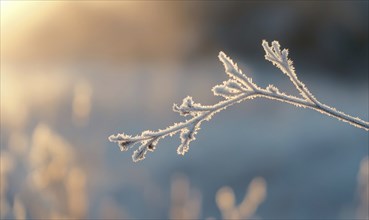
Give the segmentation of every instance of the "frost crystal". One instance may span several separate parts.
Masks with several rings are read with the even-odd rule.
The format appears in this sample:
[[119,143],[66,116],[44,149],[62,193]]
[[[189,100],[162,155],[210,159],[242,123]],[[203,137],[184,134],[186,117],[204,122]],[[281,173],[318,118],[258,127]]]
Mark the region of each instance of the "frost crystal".
[[269,86],[265,89],[268,91],[274,93],[279,93],[279,89],[273,85],[267,85]]
[[133,161],[136,162],[140,161],[141,160],[145,159],[145,156],[148,150],[146,146],[144,145],[140,146],[137,150],[135,150],[132,156]]
[[183,155],[188,152],[190,142],[196,139],[195,136],[200,128],[201,122],[210,120],[212,116],[228,107],[246,100],[261,97],[288,103],[298,107],[309,108],[348,123],[359,128],[369,131],[369,123],[358,118],[350,116],[339,111],[320,102],[314,97],[303,83],[298,79],[293,66],[293,62],[288,58],[288,49],[281,50],[280,45],[277,41],[273,41],[270,46],[267,41],[263,40],[262,45],[265,52],[265,59],[271,62],[287,76],[301,94],[302,98],[289,95],[279,91],[279,89],[273,85],[262,88],[258,86],[238,68],[237,64],[230,59],[224,52],[220,52],[218,58],[223,64],[226,72],[230,79],[224,81],[222,85],[217,85],[212,88],[214,95],[223,97],[223,100],[213,105],[205,106],[194,102],[191,96],[184,98],[181,105],[173,104],[173,110],[183,116],[189,116],[193,117],[181,123],[175,123],[165,129],[160,129],[156,131],[145,131],[138,135],[133,137],[124,133],[110,136],[109,141],[117,143],[121,151],[126,151],[138,144],[141,144],[134,152],[132,156],[133,161],[136,162],[145,159],[147,151],[154,151],[160,139],[180,133],[180,139],[181,143],[177,149],[178,154]]
[[228,99],[233,97],[241,93],[241,91],[233,89],[223,85],[217,85],[212,88],[212,90],[215,96],[223,96],[223,97]]

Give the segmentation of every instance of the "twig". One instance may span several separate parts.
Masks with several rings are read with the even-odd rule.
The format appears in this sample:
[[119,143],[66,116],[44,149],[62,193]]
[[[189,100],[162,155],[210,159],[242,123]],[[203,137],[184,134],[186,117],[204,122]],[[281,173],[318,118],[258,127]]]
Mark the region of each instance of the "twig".
[[121,151],[126,151],[137,144],[141,144],[134,152],[132,156],[133,161],[137,162],[143,159],[148,151],[154,151],[159,140],[167,136],[171,136],[180,132],[181,145],[177,148],[177,153],[183,155],[188,152],[190,142],[196,139],[195,136],[200,128],[201,122],[210,120],[212,116],[230,106],[240,102],[258,97],[262,97],[288,103],[300,107],[309,108],[348,123],[356,127],[369,131],[369,123],[358,118],[346,114],[319,102],[310,92],[302,82],[298,79],[293,66],[292,61],[288,59],[288,49],[280,50],[280,46],[277,41],[273,41],[270,47],[266,40],[261,43],[266,53],[265,59],[271,62],[287,75],[300,93],[302,98],[289,95],[279,91],[279,89],[272,85],[262,88],[253,83],[252,79],[243,74],[236,64],[222,52],[219,53],[219,59],[224,65],[225,71],[231,79],[223,82],[223,84],[214,86],[212,90],[215,95],[226,98],[214,105],[206,106],[196,103],[189,96],[185,98],[180,106],[173,104],[173,110],[184,116],[189,116],[193,117],[181,123],[176,123],[163,130],[153,131],[145,131],[140,134],[133,137],[124,133],[110,136],[109,141],[118,143]]

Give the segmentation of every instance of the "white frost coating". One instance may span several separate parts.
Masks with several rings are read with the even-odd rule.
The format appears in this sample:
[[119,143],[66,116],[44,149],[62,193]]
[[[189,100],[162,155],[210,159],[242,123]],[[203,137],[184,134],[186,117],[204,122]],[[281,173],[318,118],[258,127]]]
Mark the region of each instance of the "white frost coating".
[[279,89],[273,85],[271,84],[267,86],[266,90],[272,93],[276,93],[277,95],[279,93]]
[[301,81],[297,77],[292,62],[288,57],[288,49],[281,50],[278,41],[273,41],[270,47],[267,41],[263,40],[262,45],[265,51],[265,59],[271,62],[285,74],[287,75],[296,88],[301,93],[302,98],[289,95],[279,91],[279,89],[273,85],[262,88],[253,83],[251,78],[247,77],[238,67],[224,52],[220,52],[218,57],[225,67],[225,71],[230,78],[228,81],[224,81],[222,85],[217,85],[212,88],[214,95],[218,95],[224,97],[225,99],[213,105],[205,106],[194,102],[191,96],[184,98],[180,106],[173,104],[173,110],[183,116],[191,116],[191,118],[182,122],[173,124],[165,129],[160,129],[156,131],[143,131],[140,135],[132,136],[124,134],[110,135],[109,141],[117,143],[121,151],[126,151],[138,144],[141,144],[134,152],[132,156],[133,161],[136,162],[145,159],[147,152],[155,150],[160,139],[180,133],[180,137],[181,143],[177,149],[178,154],[183,155],[188,152],[190,142],[196,139],[195,136],[200,128],[201,122],[210,120],[212,116],[230,106],[240,102],[258,97],[262,97],[288,103],[300,107],[313,109],[323,114],[337,118],[354,126],[369,131],[369,123],[358,118],[350,116],[333,108],[321,103],[315,98]]
[[237,81],[233,80],[229,80],[225,82],[224,81],[225,86],[231,89],[233,89],[239,91],[243,91],[244,89]]
[[228,87],[224,85],[217,85],[213,87],[212,90],[215,96],[222,96],[227,99],[230,99],[235,96],[242,93],[241,92],[240,90],[233,89]]
[[182,104],[179,106],[176,104],[173,105],[173,110],[174,112],[178,112],[180,115],[185,116],[191,115],[192,116],[196,116],[201,112],[207,111],[209,110],[209,106],[202,106],[201,104],[195,103],[194,102],[190,96],[186,96],[188,97],[184,98]]
[[145,144],[141,145],[137,150],[135,150],[132,156],[132,160],[135,162],[137,162],[141,160],[145,159],[145,156],[148,150],[146,145]]
[[306,100],[313,103],[318,104],[318,102],[315,98],[301,81],[299,81],[296,74],[294,68],[293,63],[292,61],[288,59],[288,50],[286,49],[280,50],[280,46],[278,42],[273,40],[271,48],[269,45],[267,41],[263,40],[262,45],[265,51],[266,55],[265,54],[265,59],[271,62],[276,66],[285,74],[288,76],[300,93],[305,99]]
[[250,78],[243,74],[241,70],[239,69],[237,64],[232,61],[225,53],[221,51],[218,56],[219,59],[223,64],[225,68],[225,72],[229,75],[228,76],[234,79],[242,84],[247,88],[245,89],[255,89],[257,86],[252,82],[251,78]]

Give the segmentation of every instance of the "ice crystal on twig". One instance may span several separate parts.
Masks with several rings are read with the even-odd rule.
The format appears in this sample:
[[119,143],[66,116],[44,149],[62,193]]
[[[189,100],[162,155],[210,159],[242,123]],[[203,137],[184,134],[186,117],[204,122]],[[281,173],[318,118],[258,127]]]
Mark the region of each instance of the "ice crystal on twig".
[[187,115],[195,116],[202,112],[206,111],[209,109],[199,104],[194,102],[190,96],[186,96],[188,97],[184,98],[182,104],[179,106],[176,104],[173,105],[173,111],[178,113],[183,116],[189,116]]
[[121,151],[126,151],[138,144],[141,144],[134,152],[132,156],[133,161],[137,162],[144,159],[148,151],[154,151],[160,139],[180,133],[180,139],[181,143],[177,149],[178,154],[183,155],[188,152],[190,142],[196,139],[195,136],[200,128],[201,122],[210,120],[213,115],[220,111],[225,109],[230,106],[240,102],[258,97],[262,97],[288,103],[300,107],[313,109],[323,114],[329,115],[354,126],[369,131],[369,123],[358,118],[350,116],[333,108],[319,102],[311,93],[307,88],[297,77],[293,63],[288,57],[288,49],[281,50],[280,45],[277,41],[273,41],[270,46],[267,41],[263,40],[262,45],[265,52],[265,59],[271,62],[287,76],[299,92],[302,98],[297,97],[285,94],[273,85],[262,88],[253,83],[251,78],[242,73],[235,62],[228,57],[224,52],[220,52],[218,58],[223,64],[226,72],[230,79],[212,88],[214,95],[223,97],[223,100],[213,105],[205,106],[194,102],[191,96],[184,98],[181,105],[173,104],[173,110],[183,116],[188,116],[193,117],[183,122],[175,123],[164,130],[160,129],[156,131],[145,131],[138,135],[133,137],[124,133],[110,136],[109,141],[117,143]]

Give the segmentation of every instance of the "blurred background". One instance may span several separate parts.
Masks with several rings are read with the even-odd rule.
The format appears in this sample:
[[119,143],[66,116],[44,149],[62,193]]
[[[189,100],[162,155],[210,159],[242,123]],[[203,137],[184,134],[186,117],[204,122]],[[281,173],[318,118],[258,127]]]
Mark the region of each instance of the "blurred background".
[[179,137],[167,138],[160,142],[157,150],[140,163],[132,163],[131,152],[121,153],[115,144],[108,142],[108,135],[119,133],[136,134],[148,129],[155,130],[185,119],[171,111],[172,103],[181,103],[181,99],[189,95],[202,104],[214,104],[222,99],[212,96],[211,88],[227,78],[217,56],[220,50],[225,51],[260,87],[275,83],[282,91],[298,95],[290,81],[270,63],[265,61],[261,40],[278,40],[283,47],[289,48],[298,76],[319,100],[340,110],[368,121],[368,1],[298,1],[294,2],[218,1],[211,2],[153,1],[7,1],[1,0],[1,219],[50,218],[90,219],[191,218],[323,219],[361,219],[368,217],[368,132],[313,111],[263,99],[257,99],[236,105],[218,114],[209,122],[205,122],[186,156],[176,155]]

